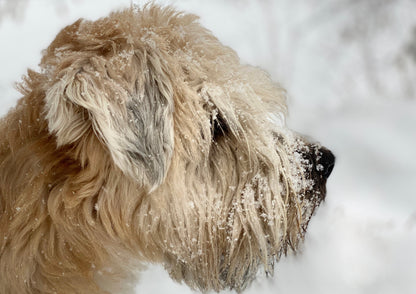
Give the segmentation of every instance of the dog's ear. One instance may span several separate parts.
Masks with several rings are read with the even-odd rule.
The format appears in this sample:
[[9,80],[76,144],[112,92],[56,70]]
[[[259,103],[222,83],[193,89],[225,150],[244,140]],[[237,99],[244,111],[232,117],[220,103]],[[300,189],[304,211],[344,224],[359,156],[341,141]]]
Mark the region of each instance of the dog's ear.
[[88,59],[76,56],[71,60],[66,59],[66,63],[70,65],[61,70],[55,70],[54,78],[46,93],[45,102],[46,117],[50,133],[56,135],[57,145],[77,144],[88,132],[94,131],[95,135],[106,148],[115,164],[126,174],[152,189],[158,186],[164,179],[171,159],[173,148],[173,92],[172,83],[167,69],[157,56],[147,56],[146,60],[133,54],[125,56],[129,61],[122,64],[109,63],[107,59],[101,56],[89,56]]

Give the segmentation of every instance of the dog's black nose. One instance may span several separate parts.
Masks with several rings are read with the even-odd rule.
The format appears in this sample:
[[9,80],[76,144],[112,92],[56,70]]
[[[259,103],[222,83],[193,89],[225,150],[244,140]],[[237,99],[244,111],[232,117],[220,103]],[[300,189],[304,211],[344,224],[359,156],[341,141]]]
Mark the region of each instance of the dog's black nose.
[[318,155],[316,168],[319,173],[320,174],[325,178],[329,177],[334,167],[335,161],[335,157],[331,151],[323,147],[322,146],[319,150],[319,155]]

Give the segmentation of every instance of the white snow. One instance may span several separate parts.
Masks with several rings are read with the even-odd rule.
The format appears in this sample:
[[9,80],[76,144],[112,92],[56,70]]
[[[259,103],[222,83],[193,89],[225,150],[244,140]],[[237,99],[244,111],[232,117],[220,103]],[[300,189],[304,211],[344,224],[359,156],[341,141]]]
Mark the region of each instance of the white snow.
[[[360,51],[360,42],[352,42],[349,47],[339,39],[337,27],[348,21],[348,14],[342,13],[338,21],[318,21],[311,4],[299,0],[289,1],[238,1],[166,0],[157,2],[174,3],[177,7],[200,14],[202,23],[214,32],[222,42],[234,48],[245,62],[258,65],[266,69],[289,90],[289,127],[316,139],[333,151],[338,159],[328,183],[328,199],[311,220],[303,253],[281,259],[274,278],[259,277],[246,293],[292,293],[328,294],[357,293],[396,293],[407,294],[416,293],[416,154],[416,98],[405,94],[413,92],[404,90],[398,69],[394,65],[394,54],[410,35],[406,33],[412,25],[409,1],[398,1],[395,11],[402,14],[400,21],[382,31],[369,45],[373,55],[367,56]],[[41,56],[40,52],[49,44],[60,29],[80,17],[95,18],[105,15],[112,9],[130,5],[130,0],[67,0],[59,2],[48,0],[30,1],[20,19],[0,17],[0,115],[4,115],[20,96],[13,87],[27,67],[36,68]],[[142,274],[136,293],[192,293],[186,286],[173,283],[160,266],[152,266]],[[367,58],[372,58],[377,72],[374,80],[369,79],[365,70]],[[415,72],[415,64],[405,63],[409,73]],[[374,90],[374,84],[379,85],[379,91]],[[321,1],[327,4],[332,1]]]

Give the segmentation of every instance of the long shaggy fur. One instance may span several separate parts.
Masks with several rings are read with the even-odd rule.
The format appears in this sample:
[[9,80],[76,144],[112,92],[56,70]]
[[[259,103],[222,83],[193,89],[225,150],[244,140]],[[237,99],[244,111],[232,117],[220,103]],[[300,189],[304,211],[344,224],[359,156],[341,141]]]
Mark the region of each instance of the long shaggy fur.
[[224,46],[208,31],[199,25],[196,16],[149,4],[142,9],[128,9],[93,22],[80,20],[62,30],[43,54],[40,72],[29,71],[21,86],[23,97],[0,123],[0,294],[73,293],[84,294],[129,292],[127,280],[142,262],[163,263],[173,279],[186,282],[190,287],[204,291],[230,288],[242,291],[254,277],[260,267],[271,274],[275,262],[290,249],[296,250],[314,210],[324,198],[327,174],[320,172],[332,167],[321,160],[328,152],[290,132],[284,127],[285,92],[261,69],[241,64],[234,50]]

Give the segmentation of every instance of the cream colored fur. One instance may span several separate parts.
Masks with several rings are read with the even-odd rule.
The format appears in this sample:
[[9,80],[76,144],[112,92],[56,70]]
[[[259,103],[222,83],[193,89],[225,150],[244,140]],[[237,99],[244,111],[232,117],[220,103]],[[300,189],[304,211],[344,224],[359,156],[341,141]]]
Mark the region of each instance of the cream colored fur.
[[241,292],[254,277],[260,267],[271,274],[275,262],[290,249],[296,250],[313,211],[323,198],[324,182],[318,184],[310,175],[311,163],[301,155],[319,149],[286,130],[283,119],[286,111],[285,92],[261,69],[241,64],[235,52],[222,44],[207,30],[198,24],[196,16],[149,4],[142,9],[126,9],[94,22],[80,20],[62,30],[43,55],[40,72],[29,71],[21,88],[23,97],[0,123],[0,294],[62,293],[66,294],[119,293],[143,262],[162,263],[173,278],[201,291],[231,288]]

